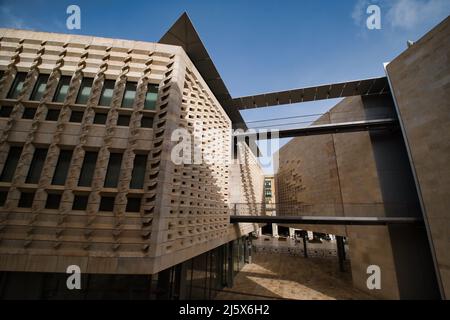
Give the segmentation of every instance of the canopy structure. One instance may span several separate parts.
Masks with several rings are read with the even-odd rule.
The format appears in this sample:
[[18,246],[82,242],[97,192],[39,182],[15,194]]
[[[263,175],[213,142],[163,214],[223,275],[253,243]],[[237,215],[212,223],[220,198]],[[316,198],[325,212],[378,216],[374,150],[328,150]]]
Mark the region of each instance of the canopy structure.
[[228,102],[232,100],[230,94],[207,51],[199,36],[187,14],[183,13],[182,15],[163,36],[159,41],[159,43],[181,46],[189,57],[216,98],[222,106],[231,120],[235,129],[248,129],[238,109]]
[[390,93],[390,88],[386,77],[377,78],[360,80],[316,86],[314,87],[302,88],[278,92],[266,93],[250,96],[234,98],[230,101],[227,101],[228,106],[233,106],[238,109],[246,109],[282,105],[328,99],[341,98],[360,95],[358,96],[379,95]]

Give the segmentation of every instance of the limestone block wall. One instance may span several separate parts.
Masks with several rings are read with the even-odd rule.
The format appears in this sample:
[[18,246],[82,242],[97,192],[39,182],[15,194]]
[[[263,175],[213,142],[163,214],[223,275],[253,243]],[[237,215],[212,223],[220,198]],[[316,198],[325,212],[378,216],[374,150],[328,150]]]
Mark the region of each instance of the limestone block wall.
[[392,87],[409,152],[414,168],[416,179],[419,186],[424,215],[428,225],[428,233],[433,247],[444,294],[447,300],[450,296],[450,214],[448,209],[450,205],[450,114],[449,101],[450,79],[450,65],[449,61],[450,45],[448,40],[450,36],[450,17],[446,19],[411,47],[387,65],[387,71]]
[[[231,179],[230,186],[231,204],[232,212],[238,215],[259,215],[263,214],[262,208],[262,204],[264,201],[264,172],[255,156],[246,143],[240,143],[238,148],[237,157],[231,167]],[[235,227],[235,229],[238,234],[246,234],[253,231],[258,228],[258,224],[247,224],[242,223]]]
[[[0,171],[2,171],[11,146],[22,146],[23,150],[13,180],[9,182],[0,182],[0,191],[7,191],[6,203],[0,207],[0,270],[11,271],[64,272],[69,264],[77,264],[86,273],[143,274],[154,273],[209,250],[237,237],[238,233],[229,224],[230,193],[229,189],[230,163],[220,162],[216,164],[175,165],[171,160],[171,151],[176,142],[171,139],[174,129],[184,128],[191,132],[199,129],[205,143],[204,154],[228,154],[230,147],[230,120],[181,47],[134,41],[5,29],[0,29],[0,69],[3,75],[0,81],[0,105],[14,107],[9,117],[0,117]],[[66,182],[63,186],[52,185],[51,181],[59,155],[62,149],[74,150]],[[36,147],[47,147],[48,152],[38,184],[26,184],[25,180]],[[79,187],[78,180],[86,151],[97,151],[98,155],[91,187]],[[123,153],[117,188],[104,188],[106,172],[111,151]],[[143,189],[129,189],[135,154],[148,155]],[[40,73],[49,74],[49,79],[41,101],[30,101],[29,97]],[[7,94],[18,71],[27,73],[23,89],[18,99],[7,99]],[[107,108],[98,106],[104,80],[114,80],[115,84],[111,105]],[[91,93],[86,104],[75,104],[83,76],[94,78]],[[127,80],[137,82],[136,97],[132,108],[124,109],[121,105]],[[64,102],[52,102],[61,76],[71,76],[69,90]],[[154,111],[143,108],[148,83],[158,85],[158,97]],[[23,191],[35,192],[32,208],[18,208],[18,201]],[[46,209],[45,204],[49,193],[62,194],[59,209]],[[128,196],[142,198],[139,213],[125,211]],[[101,196],[114,196],[114,208],[112,212],[99,211]],[[88,195],[87,210],[71,210],[76,195]],[[106,125],[92,123],[96,111],[108,112]],[[69,121],[72,109],[85,112],[80,124]],[[37,107],[34,119],[21,119],[26,107]],[[45,121],[49,109],[60,109],[58,121]],[[123,114],[130,116],[129,127],[117,126],[117,118]],[[153,118],[153,128],[143,128],[140,124],[142,116]]]
[[[279,150],[280,165],[277,177],[277,202],[281,203],[277,209],[279,215],[353,216],[420,216],[420,210],[408,161],[400,130],[393,131],[361,132],[295,138]],[[398,242],[414,243],[416,241],[421,244],[425,241],[423,231],[414,229],[417,235],[409,237],[400,230],[394,230],[386,226],[373,227],[357,226],[324,226],[305,225],[296,227],[312,231],[348,236],[353,280],[355,286],[379,298],[387,298],[396,299],[407,295],[405,278],[399,279],[399,271],[409,269],[414,256],[402,257],[394,244],[393,235]],[[352,97],[344,99],[315,123],[333,123],[367,119],[395,117],[395,111],[391,97],[387,95],[379,97]],[[383,273],[381,291],[369,291],[366,285],[367,275],[366,270],[369,265],[379,265]],[[427,249],[418,244],[416,246],[427,258]],[[428,271],[431,266],[428,259],[423,269]],[[420,296],[420,290],[408,290]],[[420,283],[425,287],[428,280]],[[402,250],[414,250],[410,247]]]

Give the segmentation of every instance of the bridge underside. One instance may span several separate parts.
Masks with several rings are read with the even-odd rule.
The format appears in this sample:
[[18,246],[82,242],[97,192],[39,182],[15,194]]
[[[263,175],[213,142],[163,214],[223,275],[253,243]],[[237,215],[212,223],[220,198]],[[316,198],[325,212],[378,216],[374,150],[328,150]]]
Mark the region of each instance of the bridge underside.
[[234,215],[230,216],[230,223],[270,223],[285,224],[332,225],[382,225],[405,224],[422,224],[423,220],[419,218],[409,217],[345,217],[323,216],[245,216]]

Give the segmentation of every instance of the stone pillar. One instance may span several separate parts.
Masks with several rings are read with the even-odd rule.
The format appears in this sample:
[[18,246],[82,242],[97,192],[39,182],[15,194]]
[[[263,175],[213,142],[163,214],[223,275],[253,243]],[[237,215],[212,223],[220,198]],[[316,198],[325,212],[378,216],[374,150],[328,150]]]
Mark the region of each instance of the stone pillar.
[[295,230],[294,228],[289,228],[289,236],[290,238],[294,238]]
[[274,223],[272,225],[272,236],[276,238],[280,237],[279,236],[278,231],[278,225]]

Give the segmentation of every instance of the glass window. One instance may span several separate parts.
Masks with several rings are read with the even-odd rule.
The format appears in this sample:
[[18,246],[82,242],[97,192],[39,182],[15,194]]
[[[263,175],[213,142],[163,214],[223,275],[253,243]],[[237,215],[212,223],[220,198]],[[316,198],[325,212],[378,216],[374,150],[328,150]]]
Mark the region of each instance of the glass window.
[[95,124],[105,124],[107,119],[107,114],[105,113],[95,113],[95,116],[93,122]]
[[0,181],[5,182],[11,182],[13,177],[22,152],[22,147],[10,147],[10,149],[0,177]]
[[103,196],[102,195],[99,210],[100,211],[113,211],[114,205],[115,197]]
[[41,174],[45,161],[47,154],[48,149],[41,148],[37,148],[34,152],[33,158],[30,166],[26,180],[26,183],[38,184]]
[[30,98],[30,100],[36,101],[40,101],[42,98],[46,88],[49,75],[45,74],[40,74],[37,80]]
[[143,187],[145,175],[147,160],[147,155],[136,155],[134,161],[131,180],[130,183],[130,188],[133,189],[142,189]]
[[98,152],[85,152],[85,155],[80,173],[79,182],[78,181],[78,186],[90,187],[91,185],[96,165],[97,158],[98,156]]
[[88,202],[88,196],[86,195],[75,195],[72,207],[73,210],[86,210]]
[[46,117],[47,122],[48,121],[57,121],[59,117],[60,111],[59,109],[48,109]]
[[72,150],[61,150],[59,156],[52,182],[53,185],[64,185],[66,180],[72,156]]
[[130,116],[128,115],[120,115],[118,116],[117,125],[120,126],[128,126],[130,121]]
[[81,123],[83,118],[84,112],[80,111],[72,111],[71,113],[70,122]]
[[115,85],[115,81],[113,80],[105,80],[103,86],[101,95],[99,103],[100,106],[110,106],[112,99]]
[[53,101],[56,102],[64,102],[65,99],[67,95],[69,89],[71,78],[70,76],[62,76],[59,81],[58,85]]
[[10,117],[11,113],[13,109],[13,107],[11,106],[0,106],[0,117]]
[[6,191],[0,191],[0,207],[4,206],[4,205],[6,201],[8,192]]
[[61,200],[61,194],[48,194],[46,203],[45,208],[50,209],[59,209],[60,204]]
[[93,79],[91,78],[83,78],[78,94],[76,101],[77,104],[86,104],[89,98],[91,92],[93,81]]
[[27,208],[31,208],[34,199],[35,193],[33,192],[22,192],[19,200],[18,207]]
[[33,119],[36,112],[36,108],[25,108],[22,116],[23,119]]
[[153,128],[153,117],[147,116],[142,116],[141,121],[141,127],[144,128]]
[[158,85],[153,84],[149,84],[147,88],[147,91],[144,105],[144,109],[149,110],[155,110],[158,93]]
[[27,73],[23,72],[18,72],[14,80],[11,88],[7,96],[8,99],[17,99],[23,88],[23,84],[24,84]]
[[126,212],[138,212],[140,211],[141,199],[141,198],[128,197],[127,200]]
[[133,107],[134,99],[135,99],[137,83],[133,82],[127,82],[123,98],[122,103],[122,108],[131,108]]
[[117,187],[117,186],[119,179],[120,172],[122,159],[122,153],[111,153],[110,156],[106,175],[104,185],[104,187],[111,188]]

